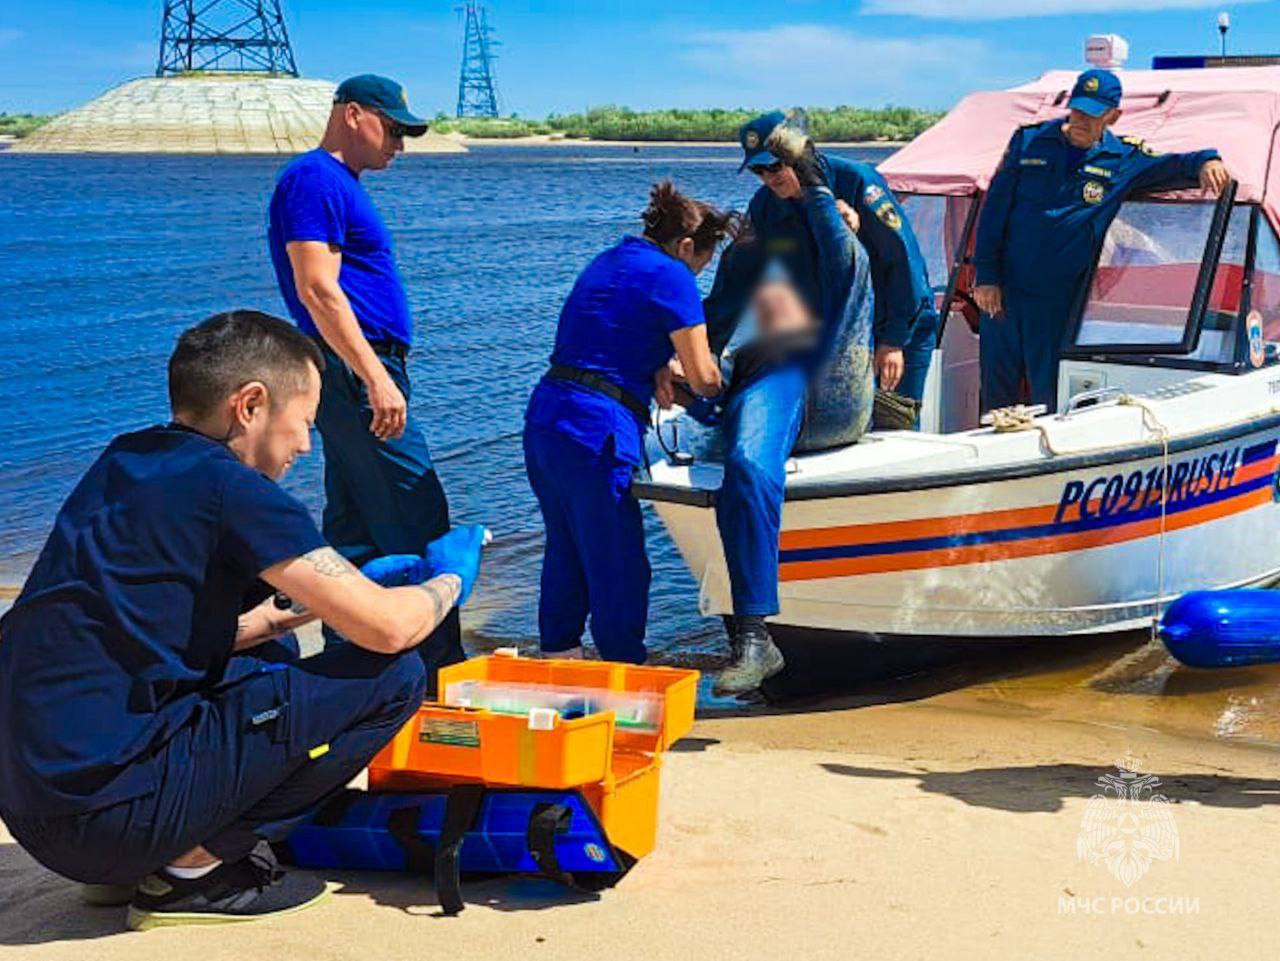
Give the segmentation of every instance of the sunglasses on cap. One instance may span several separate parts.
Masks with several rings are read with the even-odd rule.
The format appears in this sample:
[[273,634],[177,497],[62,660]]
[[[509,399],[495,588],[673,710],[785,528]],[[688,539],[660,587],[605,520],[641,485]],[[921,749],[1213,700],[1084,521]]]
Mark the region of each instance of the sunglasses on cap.
[[759,176],[778,173],[784,165],[781,159],[769,164],[751,164],[748,169],[753,173]]

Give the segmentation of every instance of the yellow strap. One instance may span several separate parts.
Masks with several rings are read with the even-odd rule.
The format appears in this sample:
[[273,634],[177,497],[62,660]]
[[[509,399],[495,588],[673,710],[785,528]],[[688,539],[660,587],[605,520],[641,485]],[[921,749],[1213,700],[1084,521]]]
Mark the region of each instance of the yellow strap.
[[537,750],[536,733],[522,725],[518,741],[518,775],[519,783],[523,785],[532,785],[536,783],[537,777]]

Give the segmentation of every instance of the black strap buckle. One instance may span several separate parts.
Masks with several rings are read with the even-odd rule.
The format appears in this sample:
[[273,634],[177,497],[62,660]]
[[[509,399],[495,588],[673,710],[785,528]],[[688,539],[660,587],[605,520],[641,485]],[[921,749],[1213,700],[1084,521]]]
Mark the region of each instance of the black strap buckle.
[[574,383],[613,399],[624,407],[644,425],[648,425],[650,417],[649,407],[627,391],[596,372],[565,365],[552,365],[547,372],[549,377]]

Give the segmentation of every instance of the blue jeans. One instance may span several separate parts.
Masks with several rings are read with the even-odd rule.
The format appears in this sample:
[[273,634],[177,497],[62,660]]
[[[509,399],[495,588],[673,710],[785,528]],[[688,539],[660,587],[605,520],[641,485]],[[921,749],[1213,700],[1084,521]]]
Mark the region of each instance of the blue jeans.
[[997,319],[985,314],[980,317],[981,406],[984,411],[1017,404],[1021,397],[1021,383],[1025,377],[1030,389],[1030,404],[1045,404],[1050,412],[1056,410],[1058,370],[1061,342],[1072,305],[1072,298],[1047,297],[1006,286],[1002,287],[1004,314]]
[[205,709],[146,760],[159,771],[159,786],[153,793],[96,811],[52,818],[6,812],[6,822],[25,850],[55,872],[86,883],[131,884],[200,844],[225,862],[244,858],[261,839],[280,840],[315,806],[354,777],[418,709],[424,692],[425,670],[420,659],[407,655],[385,656],[346,643],[309,659],[297,660],[296,642],[289,638],[231,658],[224,682],[205,696]]
[[723,428],[728,447],[725,458],[724,477],[716,500],[716,517],[726,557],[735,614],[742,616],[769,616],[779,612],[778,589],[779,540],[785,484],[785,465],[799,434],[804,414],[807,374],[800,364],[789,364],[766,373],[731,395],[723,413]]
[[[380,441],[368,430],[373,416],[364,384],[338,356],[322,344],[326,364],[317,424],[323,440],[326,497],[322,530],[327,541],[357,567],[380,555],[422,553],[426,544],[449,531],[450,524],[448,502],[432,464],[425,437],[415,416],[408,415],[402,437]],[[457,609],[416,649],[428,669],[428,691],[434,693],[436,669],[464,659]],[[412,391],[403,358],[379,357],[408,403]],[[337,633],[325,627],[325,647],[344,642]]]
[[640,664],[646,660],[645,636],[651,572],[645,546],[641,511],[629,488],[635,466],[614,455],[611,442],[599,453],[555,429],[526,423],[523,439],[527,472],[542,513],[546,535],[538,616],[541,650],[551,654],[580,646],[589,615],[593,640],[603,659]]

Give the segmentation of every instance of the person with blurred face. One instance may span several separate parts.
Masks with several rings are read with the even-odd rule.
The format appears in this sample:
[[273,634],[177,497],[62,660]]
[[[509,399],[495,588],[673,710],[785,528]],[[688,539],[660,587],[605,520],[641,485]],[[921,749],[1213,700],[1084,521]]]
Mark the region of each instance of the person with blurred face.
[[[734,352],[732,377],[720,417],[725,447],[723,476],[714,507],[730,582],[732,614],[725,620],[734,659],[716,678],[715,692],[724,695],[749,693],[785,667],[785,658],[770,636],[766,618],[779,614],[779,543],[786,484],[786,461],[794,451],[811,452],[854,444],[869,427],[874,397],[873,326],[873,259],[859,240],[847,208],[843,210],[829,183],[829,171],[806,137],[792,144],[769,140],[767,156],[786,167],[799,190],[784,238],[795,257],[781,257],[787,279],[760,283],[760,275],[753,276],[751,301],[758,335]],[[762,263],[778,235],[765,232],[736,243],[723,254]],[[715,283],[723,295],[723,280],[737,269],[722,267]],[[715,291],[704,304],[710,327]]]
[[[182,334],[169,363],[170,423],[122,435],[111,442],[67,498],[22,592],[0,624],[0,815],[20,844],[50,869],[94,887],[96,903],[128,903],[130,927],[254,920],[310,906],[326,893],[319,878],[281,873],[265,842],[279,840],[318,803],[348,783],[421,704],[426,670],[413,651],[467,595],[478,569],[484,529],[461,528],[419,548],[411,566],[395,561],[398,587],[381,587],[326,544],[305,506],[276,484],[309,447],[325,361],[315,343],[285,321],[251,310],[216,315]],[[341,630],[352,642],[302,661],[291,630],[317,617]]]
[[[428,122],[410,112],[404,88],[388,78],[370,74],[352,77],[338,86],[321,146],[291,161],[279,174],[270,206],[269,247],[279,286],[289,312],[301,331],[314,338],[326,360],[317,425],[324,440],[326,502],[323,517],[324,536],[348,559],[360,566],[375,556],[411,552],[450,528],[448,501],[433,466],[423,430],[408,409],[411,388],[407,365],[413,339],[413,323],[407,293],[397,267],[391,236],[360,180],[365,172],[385,169],[404,148],[404,138],[425,135]],[[460,627],[454,614],[419,651],[428,666],[428,689],[434,691],[435,669],[463,658]],[[342,643],[338,632],[326,629],[326,644]]]
[[1216,195],[1227,185],[1230,176],[1215,149],[1161,155],[1136,137],[1117,137],[1108,130],[1120,119],[1121,82],[1108,70],[1092,69],[1079,74],[1068,103],[1069,117],[1021,127],[1013,136],[985,198],[977,228],[975,252],[976,282],[974,297],[981,311],[980,334],[981,403],[984,410],[1010,406],[1021,401],[1023,380],[1029,385],[1029,402],[1056,409],[1059,352],[1075,301],[1098,255],[1110,225],[1125,200],[1135,192],[1200,187]]
[[[810,148],[825,185],[832,191],[837,208],[868,254],[874,293],[874,362],[878,387],[920,402],[937,338],[938,318],[924,260],[908,216],[874,166]],[[706,308],[712,347],[720,351],[729,342],[754,288],[772,260],[781,262],[813,314],[820,314],[822,298],[817,253],[810,239],[802,201],[803,188],[794,165],[776,156],[769,147],[794,121],[779,110],[752,119],[738,132],[744,156],[740,171],[750,170],[761,182],[747,210],[752,236],[762,239],[760,244],[734,244],[723,255]]]

